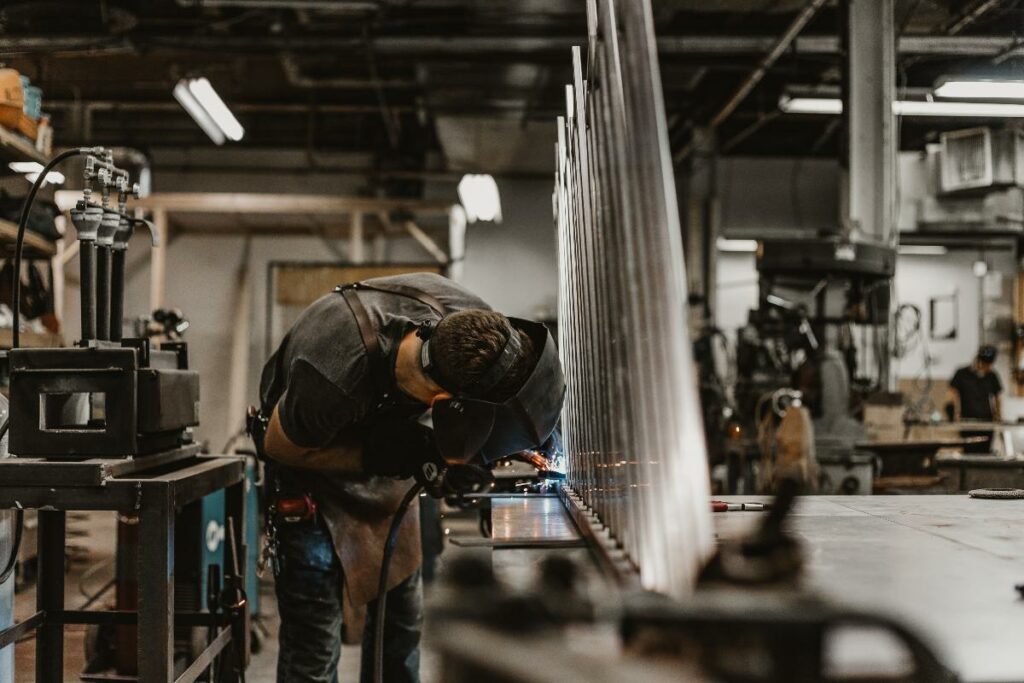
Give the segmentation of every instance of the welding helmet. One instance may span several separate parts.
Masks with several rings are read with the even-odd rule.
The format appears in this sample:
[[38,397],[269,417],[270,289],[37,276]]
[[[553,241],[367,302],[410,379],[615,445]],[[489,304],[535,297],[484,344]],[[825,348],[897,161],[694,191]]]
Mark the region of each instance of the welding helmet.
[[[466,462],[478,455],[486,465],[511,454],[541,446],[553,432],[559,420],[565,394],[565,382],[555,343],[547,328],[540,323],[509,317],[510,327],[506,343],[492,365],[473,384],[458,391],[452,391],[438,374],[432,355],[431,337],[437,324],[424,325],[419,334],[424,338],[421,353],[421,364],[425,373],[447,392],[452,394],[452,398],[435,401],[432,408],[435,441],[441,454],[447,459]],[[501,402],[493,402],[482,398],[506,376],[522,355],[521,342],[516,330],[520,330],[531,338],[535,349],[540,349],[537,361],[524,383],[514,395]]]

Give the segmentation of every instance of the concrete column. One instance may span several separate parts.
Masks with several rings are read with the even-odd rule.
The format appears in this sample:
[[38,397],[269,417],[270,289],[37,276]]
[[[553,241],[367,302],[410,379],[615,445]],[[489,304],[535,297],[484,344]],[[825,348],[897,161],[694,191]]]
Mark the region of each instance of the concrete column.
[[846,197],[840,203],[845,215],[841,217],[845,235],[853,240],[895,245],[895,198],[897,146],[895,118],[892,111],[895,89],[896,56],[893,0],[846,0],[848,48],[846,58],[847,80],[847,100],[843,105],[848,127],[848,161],[845,187]]

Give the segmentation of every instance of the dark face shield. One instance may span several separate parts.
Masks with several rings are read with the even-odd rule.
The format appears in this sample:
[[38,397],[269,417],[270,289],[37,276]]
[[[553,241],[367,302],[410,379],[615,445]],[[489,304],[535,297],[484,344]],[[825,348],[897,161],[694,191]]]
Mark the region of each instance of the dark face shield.
[[553,432],[558,422],[565,394],[565,382],[554,341],[545,327],[538,323],[512,318],[512,324],[532,337],[536,348],[543,348],[539,360],[527,380],[516,395],[501,403],[463,397],[457,397],[435,402],[432,409],[435,440],[442,455],[449,460],[466,462],[478,456],[487,464],[517,452],[539,447]]

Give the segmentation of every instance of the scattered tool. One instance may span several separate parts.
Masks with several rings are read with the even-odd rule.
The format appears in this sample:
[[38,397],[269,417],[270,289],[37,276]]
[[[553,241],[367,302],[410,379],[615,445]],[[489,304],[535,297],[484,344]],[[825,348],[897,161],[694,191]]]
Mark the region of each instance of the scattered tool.
[[743,511],[768,511],[772,507],[770,503],[758,502],[750,502],[730,503],[718,500],[711,500],[711,506],[712,512]]

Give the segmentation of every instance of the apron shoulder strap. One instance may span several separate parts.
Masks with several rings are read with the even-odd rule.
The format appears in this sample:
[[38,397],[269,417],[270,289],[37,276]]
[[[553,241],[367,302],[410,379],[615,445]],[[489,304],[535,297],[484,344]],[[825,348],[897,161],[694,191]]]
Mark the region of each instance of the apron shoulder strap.
[[361,282],[336,286],[334,291],[342,295],[354,317],[369,358],[370,368],[376,378],[382,378],[387,375],[382,367],[385,361],[377,333],[377,327],[358,295],[359,290],[373,291],[410,298],[427,306],[440,316],[445,315],[446,307],[442,302],[432,295],[419,289],[402,285],[368,285]]

